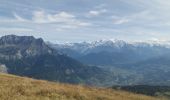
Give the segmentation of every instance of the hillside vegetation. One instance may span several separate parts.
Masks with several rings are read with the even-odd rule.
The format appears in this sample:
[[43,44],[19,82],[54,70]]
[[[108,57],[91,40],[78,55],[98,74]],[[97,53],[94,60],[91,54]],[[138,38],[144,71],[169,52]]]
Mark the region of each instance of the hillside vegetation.
[[150,96],[165,97],[169,100],[170,98],[170,86],[156,86],[142,85],[134,85],[130,86],[113,86],[114,89],[122,90],[131,92],[139,94],[142,94]]
[[111,90],[111,89],[94,88],[82,86],[78,85],[79,86],[73,85],[63,84],[50,82],[46,81],[30,79],[31,78],[26,78],[10,75],[4,74],[0,74],[0,80],[1,78],[0,85],[0,99],[3,100],[164,100],[162,99],[155,99],[157,98],[141,95],[139,95],[127,92]]

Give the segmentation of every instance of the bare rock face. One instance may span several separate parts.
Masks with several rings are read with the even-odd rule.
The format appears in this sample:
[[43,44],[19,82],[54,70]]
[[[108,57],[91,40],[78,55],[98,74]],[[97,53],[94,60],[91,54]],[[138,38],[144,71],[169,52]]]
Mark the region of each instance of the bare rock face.
[[50,54],[54,51],[52,49],[47,46],[41,38],[36,39],[32,36],[22,36],[10,35],[6,35],[8,36],[4,36],[0,38],[0,58],[7,59],[19,59],[27,57],[43,55],[44,54]]
[[[37,39],[31,36],[24,36],[8,35],[0,38],[0,64],[5,64],[0,66],[0,72],[7,72],[10,74],[20,75],[21,76],[25,76],[38,79],[43,79],[52,81],[56,81],[70,83],[83,83],[85,84],[100,83],[101,76],[108,76],[106,72],[99,68],[94,66],[95,67],[88,66],[81,63],[63,54],[58,53],[58,51],[50,47],[40,38]],[[88,81],[95,78],[93,77],[95,77],[96,83],[92,80],[93,81]],[[102,79],[106,79],[108,78],[104,78]]]

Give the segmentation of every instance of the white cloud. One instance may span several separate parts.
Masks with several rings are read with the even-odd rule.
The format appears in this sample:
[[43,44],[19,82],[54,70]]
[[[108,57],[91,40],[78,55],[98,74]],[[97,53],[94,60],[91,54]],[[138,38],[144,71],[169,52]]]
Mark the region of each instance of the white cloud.
[[[100,0],[97,2],[95,1],[85,0],[81,3],[85,3],[76,10],[74,3],[70,0],[70,6],[65,5],[65,0],[58,3],[54,3],[53,1],[47,2],[43,2],[42,6],[38,4],[43,0],[38,0],[34,2],[30,2],[29,5],[19,2],[15,0],[13,1],[1,0],[0,7],[2,13],[0,17],[0,23],[1,27],[10,27],[8,28],[4,28],[0,30],[7,31],[29,31],[29,28],[35,30],[34,34],[41,33],[49,33],[43,37],[47,38],[50,33],[52,38],[55,37],[54,34],[58,34],[64,33],[67,35],[62,35],[65,40],[65,36],[74,37],[73,34],[77,33],[75,36],[78,34],[87,34],[87,37],[81,36],[83,38],[89,38],[93,33],[97,37],[104,37],[101,34],[109,37],[118,35],[126,38],[130,37],[134,39],[139,38],[145,39],[146,38],[153,37],[157,38],[161,36],[169,38],[170,14],[166,12],[168,12],[170,8],[170,1],[166,0],[152,0],[148,1],[144,0],[117,0],[119,1],[112,0],[108,0],[104,1]],[[11,18],[9,13],[12,8],[13,10],[13,18]],[[63,7],[70,11],[74,11],[74,13],[63,11]],[[59,8],[57,5],[64,5]],[[57,35],[56,38],[60,39]],[[88,6],[86,8],[86,2]],[[49,4],[52,7],[48,7]],[[118,31],[112,31],[113,29]],[[108,32],[111,35],[107,35]],[[61,31],[63,32],[56,32]],[[29,32],[32,33],[34,32]]]
[[17,22],[18,21],[22,22],[29,21],[21,17],[15,13],[13,13],[14,16]]
[[[60,12],[56,14],[50,14],[43,11],[35,11],[34,13],[33,11],[33,16],[32,21],[39,24],[44,23],[53,23],[57,24],[57,23],[61,24],[65,24],[67,28],[68,26],[71,27],[76,27],[87,26],[91,25],[90,23],[82,21],[75,17],[77,16],[74,15],[69,13],[62,11],[64,12]],[[70,25],[72,26],[69,26]]]
[[114,16],[116,15],[111,16],[112,20],[113,20],[113,24],[122,24],[129,23],[130,22],[134,24],[134,23],[138,23],[145,22],[145,23],[151,21],[156,20],[156,17],[153,15],[152,15],[150,11],[141,11],[141,12],[130,14],[132,15],[120,16]]
[[89,11],[89,15],[96,16],[100,14],[100,12],[98,11]]
[[130,19],[122,18],[122,19],[115,20],[114,19],[113,24],[122,24],[130,22]]
[[[74,29],[82,27],[87,27],[92,25],[91,23],[84,21],[83,21],[80,19],[79,19],[74,15],[67,12],[59,12],[54,14],[48,13],[42,10],[37,10],[39,11],[33,11],[31,18],[32,19],[27,19],[22,17],[16,13],[13,13],[14,19],[10,19],[0,20],[0,22],[5,23],[15,23],[17,24],[22,23],[22,25],[28,25],[35,26],[35,29],[39,28],[39,26],[53,27],[54,29],[57,28],[56,30],[63,30],[70,29]],[[3,30],[5,30],[4,28]],[[12,30],[11,28],[10,30]],[[23,31],[22,29],[21,31]],[[26,31],[28,31],[27,29]]]
[[34,11],[33,14],[32,21],[36,23],[44,23],[48,22],[47,17],[46,19],[45,12],[43,11]]
[[107,12],[107,10],[106,9],[103,9],[99,10],[92,10],[88,12],[88,13],[89,18],[91,16],[98,16]]
[[[83,20],[84,19],[79,19],[78,16],[75,15],[64,11],[55,13],[54,12],[52,13],[46,12],[42,10],[37,10],[39,11],[33,11],[31,16],[27,17],[29,18],[23,17],[19,13],[13,12],[13,18],[4,17],[0,18],[0,25],[4,27],[0,27],[0,33],[34,33],[38,34],[38,33],[50,31],[48,32],[54,33],[58,31],[69,31],[86,28],[92,25],[92,24],[88,22]],[[9,27],[5,27],[6,25]]]
[[131,21],[131,19],[124,17],[113,16],[111,17],[112,19],[113,24],[118,24],[116,25],[127,23]]
[[61,23],[59,22],[63,23],[62,22],[64,23],[71,22],[76,20],[74,15],[70,14],[66,12],[60,12],[56,14],[49,14],[43,11],[35,11],[33,12],[33,16],[32,20],[37,23]]

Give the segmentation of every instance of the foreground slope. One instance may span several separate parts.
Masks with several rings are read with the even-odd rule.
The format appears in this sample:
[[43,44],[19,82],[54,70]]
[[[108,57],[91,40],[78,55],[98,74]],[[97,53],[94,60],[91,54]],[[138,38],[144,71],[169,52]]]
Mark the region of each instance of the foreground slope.
[[138,95],[126,92],[109,90],[110,89],[100,89],[87,87],[71,85],[65,84],[53,83],[45,81],[37,80],[26,78],[19,77],[5,74],[0,74],[0,80],[1,78],[0,85],[0,96],[1,100],[162,100],[151,97],[140,95]]

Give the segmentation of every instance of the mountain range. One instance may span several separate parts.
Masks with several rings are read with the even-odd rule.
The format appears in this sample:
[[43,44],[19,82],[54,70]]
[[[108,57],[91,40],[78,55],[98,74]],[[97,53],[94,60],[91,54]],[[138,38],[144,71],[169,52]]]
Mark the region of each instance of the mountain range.
[[0,38],[0,72],[18,75],[21,76],[25,76],[38,79],[43,79],[56,82],[60,82],[76,84],[83,84],[96,86],[100,86],[125,85],[170,85],[170,79],[169,77],[170,73],[170,49],[168,44],[152,43],[131,43],[120,40],[110,41],[112,40],[102,40],[89,43],[85,42],[79,43],[55,44],[49,43],[44,42],[44,40],[40,38],[35,38],[32,36],[24,36],[8,35]]
[[[65,54],[85,64],[96,66],[112,72],[117,79],[118,83],[119,81],[121,85],[128,84],[145,85],[169,85],[170,83],[170,77],[169,79],[170,71],[170,47],[169,42],[164,43],[160,42],[128,42],[121,40],[98,40],[100,41],[88,42],[75,43],[57,44],[48,44],[52,47],[56,49],[60,52]],[[122,84],[121,80],[127,80],[125,81]]]
[[31,36],[24,36],[8,35],[0,38],[0,62],[1,64],[0,71],[21,76],[25,76],[34,78],[39,79],[43,79],[53,81],[69,83],[75,84],[79,83],[80,84],[97,85],[104,84],[103,82],[108,78],[106,77],[111,77],[109,73],[106,71],[100,68],[93,66],[89,66],[78,61],[72,58],[60,53],[56,50],[47,45],[43,40],[43,39],[39,38],[37,39]]

